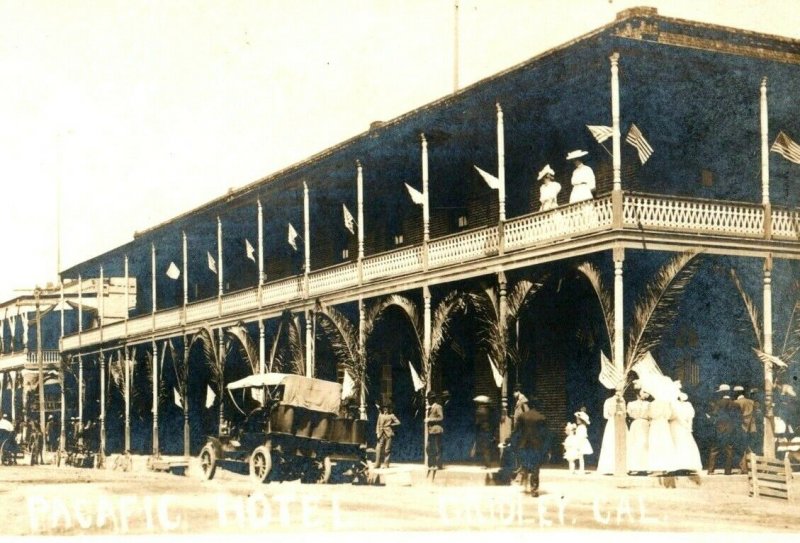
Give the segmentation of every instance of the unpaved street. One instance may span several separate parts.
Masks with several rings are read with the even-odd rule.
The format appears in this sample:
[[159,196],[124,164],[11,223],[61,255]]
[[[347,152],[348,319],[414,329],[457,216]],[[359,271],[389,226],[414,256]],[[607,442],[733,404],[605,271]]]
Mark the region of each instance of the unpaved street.
[[770,499],[749,499],[744,475],[703,477],[695,483],[685,478],[678,479],[675,488],[664,487],[665,482],[653,477],[616,479],[593,474],[571,476],[563,470],[543,470],[543,493],[538,499],[522,494],[518,486],[505,487],[483,486],[474,482],[479,476],[444,470],[432,486],[414,466],[398,467],[409,472],[407,477],[387,481],[387,486],[311,485],[296,483],[254,485],[243,475],[220,471],[214,481],[202,481],[191,472],[187,477],[138,470],[130,473],[49,466],[30,467],[26,466],[3,467],[0,476],[0,522],[6,535],[49,534],[172,534],[349,531],[401,530],[448,531],[472,530],[597,531],[759,532],[764,531],[800,532],[797,505]]

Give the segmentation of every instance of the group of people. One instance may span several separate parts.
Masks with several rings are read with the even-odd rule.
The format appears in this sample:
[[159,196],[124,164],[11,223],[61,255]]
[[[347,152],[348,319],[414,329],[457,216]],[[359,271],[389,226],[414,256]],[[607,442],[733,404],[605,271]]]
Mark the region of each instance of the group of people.
[[732,388],[727,384],[721,384],[715,392],[718,396],[709,406],[707,416],[710,422],[713,435],[709,449],[707,469],[709,474],[714,474],[719,454],[724,453],[723,469],[726,475],[731,474],[736,459],[741,472],[746,472],[746,458],[748,452],[759,452],[760,433],[757,427],[757,421],[761,419],[760,408],[754,399],[747,397],[743,386],[739,385]]
[[[589,153],[582,150],[575,150],[566,155],[566,160],[571,161],[575,167],[571,178],[572,189],[568,203],[575,203],[593,199],[596,183],[594,172],[589,166],[584,163],[584,158]],[[537,180],[541,181],[539,201],[541,205],[539,211],[546,211],[558,207],[557,197],[561,190],[561,185],[555,181],[555,173],[548,163],[538,174]]]
[[13,438],[16,448],[23,448],[29,451],[31,465],[44,464],[44,449],[46,440],[50,450],[56,450],[58,446],[58,433],[52,415],[48,417],[44,433],[37,421],[31,420],[14,423],[9,418],[5,412],[0,419],[0,442]]

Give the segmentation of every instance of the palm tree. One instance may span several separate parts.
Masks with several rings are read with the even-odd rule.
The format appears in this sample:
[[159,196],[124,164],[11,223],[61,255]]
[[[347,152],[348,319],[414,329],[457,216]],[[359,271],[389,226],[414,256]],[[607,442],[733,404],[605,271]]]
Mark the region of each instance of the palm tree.
[[546,280],[546,275],[537,281],[520,280],[511,289],[506,298],[506,306],[505,319],[501,319],[501,300],[498,286],[489,287],[480,292],[469,294],[469,300],[476,311],[481,328],[480,341],[490,359],[490,363],[494,365],[500,375],[506,376],[507,364],[510,360],[518,368],[521,359],[518,342],[509,342],[509,329],[515,329],[523,310],[535,294],[542,286]]
[[184,456],[190,456],[190,429],[189,424],[188,387],[189,345],[186,336],[184,338],[182,352],[177,349],[169,339],[167,345],[173,362],[172,366],[175,373],[178,394],[180,398],[184,421]]
[[[679,301],[686,287],[694,276],[700,264],[699,253],[694,251],[677,254],[659,269],[652,281],[648,283],[634,307],[634,313],[627,337],[625,362],[623,368],[623,374],[618,377],[623,388],[628,384],[628,377],[633,366],[659,345],[664,334],[671,325],[677,315]],[[612,354],[615,346],[614,333],[614,311],[611,292],[604,286],[599,270],[591,263],[582,263],[577,269],[587,277],[597,296],[601,308]]]

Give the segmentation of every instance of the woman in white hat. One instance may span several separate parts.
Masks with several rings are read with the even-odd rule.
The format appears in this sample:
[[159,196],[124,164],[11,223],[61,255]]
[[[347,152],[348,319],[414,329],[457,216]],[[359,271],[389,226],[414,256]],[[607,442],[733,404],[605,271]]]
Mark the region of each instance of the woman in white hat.
[[548,163],[538,174],[538,180],[542,182],[540,189],[540,195],[539,200],[541,204],[540,211],[545,211],[554,209],[558,206],[557,197],[561,189],[561,185],[554,181],[554,171]]
[[574,203],[593,199],[593,192],[595,189],[595,176],[592,169],[588,166],[584,164],[583,159],[589,153],[582,150],[573,150],[566,156],[566,160],[572,161],[575,167],[571,180],[572,190],[569,201],[570,203]]

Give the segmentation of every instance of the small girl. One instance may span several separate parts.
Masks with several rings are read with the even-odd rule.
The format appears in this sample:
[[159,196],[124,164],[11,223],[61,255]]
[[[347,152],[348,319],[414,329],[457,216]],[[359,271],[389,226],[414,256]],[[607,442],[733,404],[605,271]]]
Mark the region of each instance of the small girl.
[[[564,449],[564,458],[568,463],[569,470],[570,474],[575,473],[575,466],[574,462],[579,459],[579,444],[578,437],[576,434],[576,424],[572,423],[567,423],[565,429],[566,438],[563,443]],[[580,456],[581,462],[582,460],[582,456]]]
[[577,458],[579,466],[579,473],[586,473],[584,469],[584,455],[589,455],[593,454],[593,449],[588,439],[588,425],[591,423],[588,415],[583,408],[574,414],[576,418],[576,426],[575,431],[577,454]]

